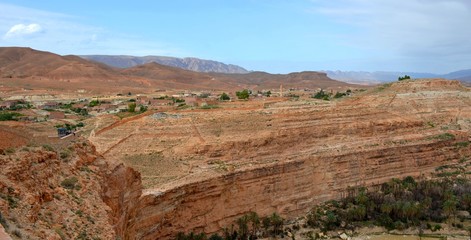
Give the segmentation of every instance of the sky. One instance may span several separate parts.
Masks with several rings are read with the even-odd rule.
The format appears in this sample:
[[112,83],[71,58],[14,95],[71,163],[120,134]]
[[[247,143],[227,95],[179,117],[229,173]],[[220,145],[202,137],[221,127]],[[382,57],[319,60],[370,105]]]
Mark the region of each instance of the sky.
[[265,71],[273,73],[283,73],[308,70],[376,71],[398,71],[442,73],[471,68],[471,0],[224,0],[202,0],[108,1],[84,0],[78,1],[50,0],[46,1],[30,0],[0,0],[0,46],[23,46],[64,55],[71,54],[79,55],[96,54],[145,56],[154,55],[181,57],[195,57],[239,65],[249,70]]

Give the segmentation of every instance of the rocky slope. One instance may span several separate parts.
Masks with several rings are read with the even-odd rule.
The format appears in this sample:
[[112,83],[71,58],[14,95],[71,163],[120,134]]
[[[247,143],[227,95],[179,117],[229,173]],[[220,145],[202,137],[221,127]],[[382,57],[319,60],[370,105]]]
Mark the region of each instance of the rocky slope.
[[230,64],[226,64],[219,62],[210,60],[206,60],[195,58],[182,58],[159,56],[153,56],[137,57],[133,56],[113,55],[83,55],[79,56],[85,59],[103,63],[113,67],[124,68],[128,68],[146,64],[154,62],[160,64],[173,67],[199,72],[207,72],[230,73],[236,73],[240,74],[247,73],[249,72],[247,70],[239,66]]
[[9,148],[0,158],[0,199],[1,223],[8,233],[15,239],[24,237],[32,239],[114,239],[117,235],[108,216],[113,212],[102,199],[102,187],[109,165],[103,158],[96,154],[94,147],[86,141],[77,139],[76,143],[72,142],[67,147],[63,146],[46,145],[42,147],[26,146],[19,148]]
[[150,116],[126,123],[91,136],[90,139],[107,158],[120,160],[140,171],[145,189],[139,197],[139,178],[133,173],[121,184],[129,191],[116,204],[109,204],[116,212],[125,212],[124,219],[117,220],[116,229],[124,239],[170,239],[179,231],[203,231],[209,233],[217,231],[248,211],[255,211],[262,216],[277,212],[287,218],[293,218],[307,212],[312,205],[326,200],[338,198],[350,187],[379,184],[392,178],[405,176],[430,177],[436,167],[447,164],[466,164],[471,158],[470,134],[471,128],[471,92],[455,81],[439,80],[419,80],[385,85],[340,101],[328,102],[316,100],[274,102],[230,110],[192,111]]

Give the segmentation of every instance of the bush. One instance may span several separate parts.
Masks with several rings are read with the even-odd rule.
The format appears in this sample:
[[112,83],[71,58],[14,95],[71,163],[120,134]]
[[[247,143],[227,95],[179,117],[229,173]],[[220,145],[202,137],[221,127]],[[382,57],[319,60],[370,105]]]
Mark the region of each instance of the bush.
[[137,103],[129,103],[128,106],[128,112],[135,112],[136,104]]
[[218,98],[222,101],[226,101],[230,100],[230,99],[229,95],[224,92],[220,95],[220,98]]
[[403,81],[404,80],[411,79],[411,77],[407,75],[403,76],[405,77],[398,77],[398,81]]
[[0,224],[6,229],[10,228],[9,227],[9,226],[6,220],[3,216],[1,212],[0,213]]
[[88,105],[89,107],[93,107],[99,105],[100,104],[99,100],[92,100]]
[[78,181],[78,180],[75,176],[73,177],[64,179],[61,183],[61,186],[67,189],[73,190],[75,188]]
[[17,237],[21,239],[22,237],[22,233],[17,229],[16,229],[12,231],[12,234]]
[[329,94],[328,94],[321,89],[321,90],[314,95],[313,94],[312,98],[325,100],[329,100]]
[[0,111],[0,121],[16,121],[17,119],[17,117],[21,116],[21,114],[14,112],[12,112]]
[[49,145],[46,144],[42,146],[45,150],[50,151],[55,151],[53,147]]
[[60,157],[61,159],[65,159],[69,157],[69,155],[70,155],[68,151],[63,151],[61,152],[60,153]]
[[250,90],[245,89],[242,91],[237,91],[236,93],[236,97],[237,95],[238,99],[248,99],[250,94],[249,91]]

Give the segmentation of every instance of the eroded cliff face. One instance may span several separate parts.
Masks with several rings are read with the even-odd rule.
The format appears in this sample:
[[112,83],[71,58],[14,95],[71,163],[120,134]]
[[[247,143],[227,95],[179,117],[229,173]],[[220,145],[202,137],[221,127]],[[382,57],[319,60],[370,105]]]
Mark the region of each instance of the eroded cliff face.
[[136,214],[130,221],[132,222],[124,232],[125,239],[171,239],[178,231],[191,231],[213,233],[231,225],[236,218],[252,210],[262,216],[277,212],[286,218],[291,219],[304,214],[317,203],[340,198],[346,191],[348,187],[377,185],[393,178],[400,178],[408,176],[421,177],[427,177],[434,172],[436,167],[446,164],[456,164],[465,155],[470,156],[471,148],[457,148],[455,143],[468,140],[468,135],[461,135],[452,140],[429,142],[431,141],[400,147],[393,147],[332,156],[310,156],[305,158],[244,171],[239,171],[206,180],[184,185],[164,192],[148,190],[139,201]]
[[10,149],[0,156],[0,207],[2,224],[10,235],[16,238],[26,237],[30,239],[85,239],[93,237],[103,239],[113,239],[117,236],[114,229],[109,220],[108,215],[112,210],[102,201],[101,186],[103,181],[102,172],[106,171],[108,165],[106,161],[95,152],[95,148],[84,139],[76,139],[80,141],[63,146],[56,146],[46,145],[42,147],[34,146],[25,146],[15,149]]

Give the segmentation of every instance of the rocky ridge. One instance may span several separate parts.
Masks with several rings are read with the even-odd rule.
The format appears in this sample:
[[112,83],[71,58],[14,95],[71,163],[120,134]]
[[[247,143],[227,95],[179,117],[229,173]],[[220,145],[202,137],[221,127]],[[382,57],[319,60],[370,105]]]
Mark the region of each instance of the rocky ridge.
[[232,73],[242,74],[250,72],[239,66],[231,64],[223,64],[225,63],[209,60],[205,60],[197,58],[181,58],[161,56],[147,56],[143,57],[127,56],[120,55],[116,56],[110,55],[83,55],[79,56],[85,59],[103,63],[113,67],[124,68],[128,68],[153,62],[164,65],[199,72],[208,72],[227,73],[234,74]]

